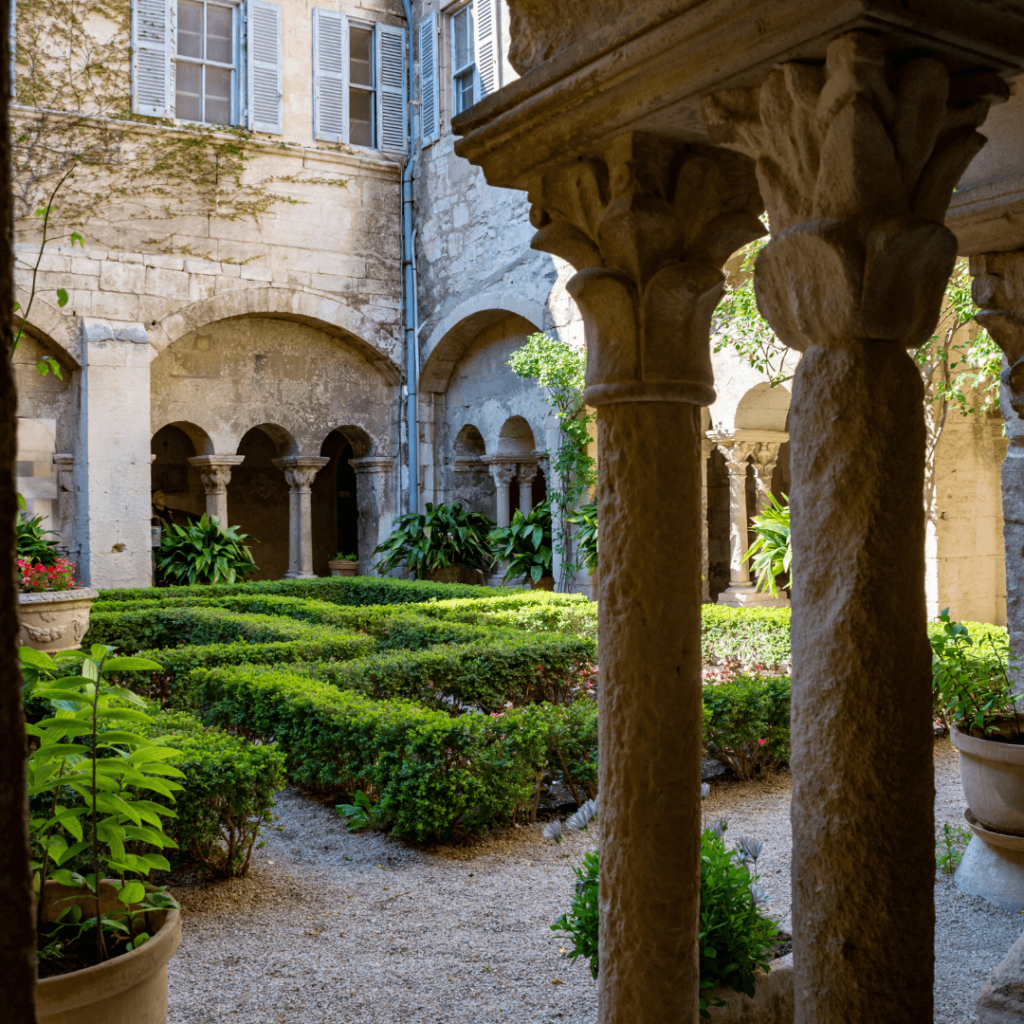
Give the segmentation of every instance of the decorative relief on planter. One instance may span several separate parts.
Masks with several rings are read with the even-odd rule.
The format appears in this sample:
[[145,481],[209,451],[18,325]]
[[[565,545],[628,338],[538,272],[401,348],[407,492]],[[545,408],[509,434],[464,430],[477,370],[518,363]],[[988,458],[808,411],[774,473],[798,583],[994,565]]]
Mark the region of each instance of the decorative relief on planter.
[[79,648],[89,626],[89,612],[91,604],[99,595],[92,588],[79,588],[74,590],[53,592],[23,593],[19,595],[20,644],[48,653]]

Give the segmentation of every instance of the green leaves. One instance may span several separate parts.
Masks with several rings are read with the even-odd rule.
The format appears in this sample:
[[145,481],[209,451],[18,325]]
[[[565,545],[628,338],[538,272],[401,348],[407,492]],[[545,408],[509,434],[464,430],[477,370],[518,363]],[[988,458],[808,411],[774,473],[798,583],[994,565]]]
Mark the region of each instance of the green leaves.
[[495,559],[508,563],[504,580],[525,577],[536,581],[553,573],[551,500],[546,500],[534,507],[526,517],[517,509],[509,526],[492,530],[488,538],[494,546]]
[[171,523],[163,528],[161,543],[155,555],[157,569],[167,582],[192,585],[199,584],[233,583],[258,569],[247,544],[253,542],[253,538],[239,532],[237,527],[223,527],[216,517],[211,518],[204,514],[197,523],[190,523],[184,527]]
[[495,523],[487,515],[465,509],[457,502],[451,505],[427,503],[423,513],[409,513],[397,518],[392,534],[372,552],[382,557],[376,568],[380,576],[407,565],[420,580],[435,571],[453,566],[486,569],[490,564],[494,555],[487,535]]
[[762,591],[768,590],[773,596],[777,596],[777,577],[791,572],[792,558],[792,543],[790,529],[790,513],[787,495],[781,495],[787,504],[782,506],[772,493],[768,493],[769,505],[762,514],[751,518],[751,528],[757,537],[741,560],[753,559],[750,567],[758,579],[758,589]]

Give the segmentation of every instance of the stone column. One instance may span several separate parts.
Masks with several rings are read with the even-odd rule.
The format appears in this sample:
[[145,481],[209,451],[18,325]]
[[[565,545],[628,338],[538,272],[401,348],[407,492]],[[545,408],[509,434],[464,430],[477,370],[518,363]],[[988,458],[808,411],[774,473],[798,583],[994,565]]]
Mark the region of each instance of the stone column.
[[60,536],[60,545],[70,553],[73,547],[74,497],[74,455],[65,453],[53,454],[53,463],[57,469],[57,531]]
[[81,579],[96,588],[146,587],[152,584],[151,537],[150,364],[153,354],[145,328],[140,323],[124,323],[83,318],[81,325],[81,370],[77,375],[79,386],[79,411],[74,443],[75,517],[75,539],[80,548],[78,571]]
[[702,603],[711,603],[709,586],[710,582],[708,514],[707,470],[707,461],[717,445],[704,435],[701,439],[701,531],[702,557]]
[[756,89],[718,93],[702,101],[712,137],[754,157],[774,236],[756,260],[755,279],[759,306],[782,342],[805,353],[796,371],[790,420],[794,557],[792,740],[793,916],[796,1024],[930,1024],[933,1018],[934,848],[930,651],[926,631],[923,491],[925,451],[922,380],[906,350],[929,340],[958,248],[943,220],[954,186],[984,141],[973,129],[984,121],[992,95],[1007,96],[1007,85],[993,75],[950,77],[941,61],[924,56],[891,67],[877,36],[853,33],[830,42],[825,63],[782,64]]
[[749,546],[748,537],[748,517],[746,495],[748,460],[755,447],[753,443],[738,442],[729,434],[710,435],[725,458],[730,488],[730,586],[718,597],[718,603],[739,607],[758,602],[759,595],[751,579],[747,562],[743,557]]
[[227,487],[230,481],[232,469],[244,462],[244,456],[232,455],[206,455],[189,457],[188,462],[199,469],[206,496],[206,512],[209,517],[218,519],[223,528],[229,526],[227,494]]
[[349,463],[357,474],[358,552],[361,567],[360,571],[367,574],[373,562],[372,551],[391,534],[394,516],[391,480],[394,463],[393,456],[374,456],[349,459]]
[[781,444],[789,438],[784,436],[783,440],[776,442],[758,442],[752,454],[752,463],[755,469],[756,489],[757,497],[754,515],[761,515],[770,505],[768,496],[771,491],[772,478],[778,461]]
[[532,485],[538,470],[538,462],[528,460],[518,462],[516,474],[518,480],[519,494],[519,509],[525,517],[532,511]]
[[509,512],[509,498],[511,482],[515,475],[515,464],[495,456],[488,459],[488,468],[495,482],[496,492],[496,523],[498,527],[507,527],[510,521]]
[[655,137],[629,133],[610,142],[599,153],[538,174],[530,184],[531,221],[538,230],[532,245],[569,260],[578,271],[567,285],[584,317],[588,348],[586,404],[597,409],[601,538],[600,788],[601,846],[599,1017],[601,1024],[660,1024],[697,1021],[701,714],[700,459],[701,407],[714,401],[709,339],[711,315],[723,291],[722,265],[734,249],[761,235],[760,204],[749,161],[728,152],[676,145]]
[[312,566],[312,520],[311,485],[318,471],[331,460],[323,457],[291,456],[272,460],[273,464],[283,471],[290,489],[289,498],[289,568],[283,579],[307,578],[316,578]]
[[1003,350],[1005,365],[1001,375],[1000,402],[1009,443],[1002,467],[1002,488],[1007,599],[1007,627],[1012,654],[1011,671],[1016,692],[1024,692],[1024,675],[1021,668],[1024,655],[1024,560],[1020,557],[1024,549],[1024,399],[1024,251],[979,254],[970,258],[970,271],[973,276],[972,297],[981,310],[975,318]]

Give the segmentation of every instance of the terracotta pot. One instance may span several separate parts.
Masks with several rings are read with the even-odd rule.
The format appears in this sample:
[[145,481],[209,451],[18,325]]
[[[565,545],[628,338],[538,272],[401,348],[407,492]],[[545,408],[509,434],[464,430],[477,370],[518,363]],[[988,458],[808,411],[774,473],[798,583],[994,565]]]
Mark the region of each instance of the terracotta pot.
[[766,975],[758,969],[755,982],[755,994],[752,998],[731,989],[719,989],[714,992],[716,996],[726,1001],[724,1006],[709,1009],[711,1024],[792,1024],[795,1014],[795,1004],[792,953],[770,963],[770,970]]
[[351,577],[358,576],[359,561],[346,560],[329,560],[327,564],[330,571],[331,576]]
[[554,591],[555,581],[553,577],[543,577],[537,581],[529,580],[530,589],[552,592]]
[[[1024,744],[1000,742],[971,735],[958,724],[951,732],[951,741],[959,753],[963,791],[969,807],[977,821],[991,831],[1017,836],[1024,836]],[[1007,718],[1000,722],[1000,732],[1010,736],[1013,719]],[[1018,714],[1016,718],[1017,728],[1024,733],[1024,714]]]
[[48,653],[81,648],[82,639],[88,630],[90,606],[99,596],[96,590],[85,587],[71,590],[31,593],[20,593],[19,598],[20,644]]
[[[167,964],[179,946],[181,931],[180,911],[171,910],[147,915],[147,925],[151,938],[139,948],[98,965],[41,980],[36,987],[37,1016],[39,1024],[111,1024],[117,1022],[136,1024],[167,1024]],[[47,881],[44,919],[53,920],[55,901],[78,891]],[[108,888],[101,894],[101,911],[118,907],[115,890]],[[85,913],[91,917],[95,905],[89,897],[78,899]]]

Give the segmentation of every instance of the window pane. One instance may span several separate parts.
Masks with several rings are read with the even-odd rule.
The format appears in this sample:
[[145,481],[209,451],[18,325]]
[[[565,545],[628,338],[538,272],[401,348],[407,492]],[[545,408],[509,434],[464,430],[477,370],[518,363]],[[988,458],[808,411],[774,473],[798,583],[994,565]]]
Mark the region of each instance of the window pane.
[[352,144],[370,147],[374,145],[372,128],[373,124],[372,110],[374,94],[369,91],[352,88],[350,92],[350,125],[349,140]]
[[203,42],[202,38],[203,24],[203,5],[192,0],[179,0],[178,9],[177,44],[177,51],[179,55],[197,58],[203,58]]
[[350,79],[353,84],[372,86],[372,38],[373,34],[371,30],[351,28],[350,33]]
[[456,99],[457,113],[461,113],[475,103],[474,91],[474,69],[471,68],[456,77]]
[[206,59],[225,64],[232,64],[232,29],[233,11],[229,8],[211,4],[207,8],[206,43]]
[[452,20],[456,69],[462,68],[474,60],[472,27],[471,18],[471,8],[467,7],[453,16]]
[[232,71],[208,66],[205,70],[206,77],[205,104],[205,114],[204,121],[215,124],[227,125],[231,123],[231,87]]
[[201,109],[201,94],[202,66],[180,62],[176,62],[176,89],[175,112],[177,118],[187,120],[198,121],[202,120]]

